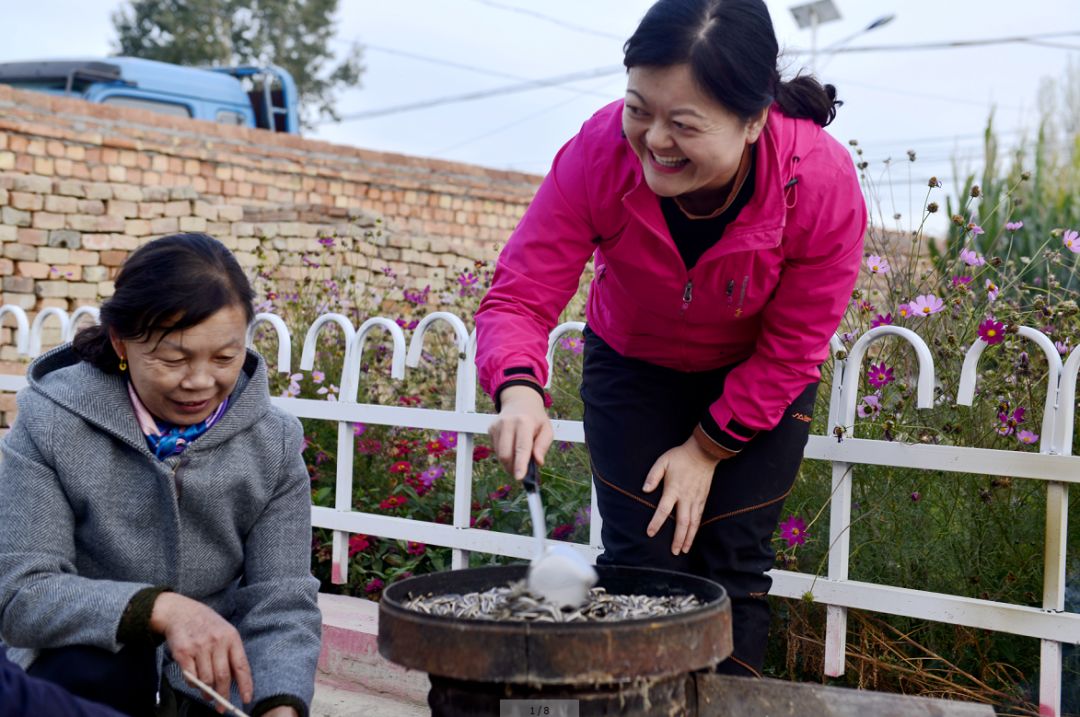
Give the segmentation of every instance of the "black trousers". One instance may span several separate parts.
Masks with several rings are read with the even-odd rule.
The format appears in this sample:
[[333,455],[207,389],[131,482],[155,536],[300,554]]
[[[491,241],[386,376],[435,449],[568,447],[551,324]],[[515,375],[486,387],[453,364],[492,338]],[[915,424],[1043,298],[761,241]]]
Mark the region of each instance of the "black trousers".
[[130,717],[219,717],[216,711],[180,692],[174,692],[167,680],[157,676],[155,648],[124,647],[117,653],[94,647],[77,645],[67,647],[43,650],[27,671],[29,675],[57,684],[76,696],[106,705]]
[[717,666],[720,673],[761,675],[768,635],[769,611],[765,597],[772,582],[764,573],[772,567],[775,557],[771,542],[784,502],[794,483],[809,434],[809,421],[815,402],[817,383],[811,384],[796,399],[773,430],[759,433],[739,454],[718,464],[695,541],[688,554],[672,555],[675,527],[674,513],[653,539],[645,533],[662,495],[663,483],[649,495],[640,490],[651,467],[664,452],[687,441],[707,407],[722,393],[725,380],[732,367],[697,373],[684,373],[620,355],[586,327],[581,395],[584,403],[584,427],[601,516],[604,551],[597,562],[676,570],[716,580],[726,588],[732,605],[734,649],[732,657]]

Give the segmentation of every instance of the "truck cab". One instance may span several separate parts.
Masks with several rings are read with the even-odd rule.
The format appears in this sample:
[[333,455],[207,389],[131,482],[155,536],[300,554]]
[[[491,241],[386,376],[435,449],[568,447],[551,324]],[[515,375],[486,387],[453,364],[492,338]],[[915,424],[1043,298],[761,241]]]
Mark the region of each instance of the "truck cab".
[[295,134],[299,133],[297,88],[290,74],[278,66],[190,67],[132,57],[117,57],[105,59],[58,60],[0,63],[0,83],[23,89],[81,98],[94,103],[137,108],[171,115]]

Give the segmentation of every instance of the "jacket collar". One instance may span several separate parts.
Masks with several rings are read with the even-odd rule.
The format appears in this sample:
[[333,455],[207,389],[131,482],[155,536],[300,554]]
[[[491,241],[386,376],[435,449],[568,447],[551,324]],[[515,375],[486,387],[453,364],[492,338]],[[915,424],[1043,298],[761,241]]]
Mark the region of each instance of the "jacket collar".
[[[108,374],[79,359],[70,344],[64,344],[43,355],[30,364],[27,373],[30,389],[41,394],[82,419],[142,452],[151,455],[127,394],[125,377]],[[258,354],[249,349],[236,386],[231,394],[229,407],[221,419],[196,441],[189,450],[208,449],[225,441],[254,424],[270,409],[266,365]]]

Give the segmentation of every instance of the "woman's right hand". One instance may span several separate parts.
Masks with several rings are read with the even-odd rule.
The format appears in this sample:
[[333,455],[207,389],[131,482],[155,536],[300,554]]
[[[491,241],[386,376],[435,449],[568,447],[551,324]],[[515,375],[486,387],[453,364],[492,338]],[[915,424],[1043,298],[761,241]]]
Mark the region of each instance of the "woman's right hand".
[[527,386],[516,385],[507,387],[500,392],[501,411],[489,430],[497,457],[502,465],[517,480],[524,480],[530,457],[539,465],[543,465],[544,457],[553,440],[553,430],[544,406],[543,399],[537,391]]
[[[238,631],[214,610],[199,602],[175,593],[163,592],[155,600],[150,621],[151,630],[164,636],[173,657],[182,670],[189,671],[220,694],[227,697],[230,693],[230,683],[235,680],[240,696],[245,703],[250,703],[253,698],[253,684],[251,671]],[[218,711],[223,712],[225,707],[218,705]]]

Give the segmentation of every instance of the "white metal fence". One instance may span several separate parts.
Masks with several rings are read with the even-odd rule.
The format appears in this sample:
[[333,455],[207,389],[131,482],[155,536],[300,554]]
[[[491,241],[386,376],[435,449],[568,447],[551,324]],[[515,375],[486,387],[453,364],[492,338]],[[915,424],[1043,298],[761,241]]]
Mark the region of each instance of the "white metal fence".
[[[910,344],[919,360],[917,398],[920,409],[934,405],[935,368],[929,349],[917,334],[901,327],[881,326],[866,332],[834,366],[826,435],[811,435],[805,457],[832,462],[828,573],[824,576],[774,569],[772,594],[797,599],[810,592],[816,602],[827,605],[825,674],[836,677],[844,672],[847,610],[853,608],[1001,632],[1041,639],[1040,714],[1060,714],[1062,644],[1080,644],[1080,615],[1064,612],[1068,484],[1080,481],[1080,457],[1071,456],[1080,347],[1063,362],[1051,339],[1035,329],[1021,328],[1019,333],[1043,351],[1049,366],[1046,402],[1038,454],[989,449],[927,445],[849,438],[838,441],[832,431],[839,426],[852,436],[862,365],[870,345],[884,336],[897,336]],[[313,507],[313,525],[334,531],[332,580],[344,583],[348,572],[348,536],[357,533],[450,547],[453,568],[467,567],[470,550],[525,559],[533,555],[532,537],[471,528],[473,437],[486,432],[494,416],[476,413],[475,336],[457,315],[436,311],[419,322],[408,341],[396,322],[378,316],[356,327],[342,314],[319,316],[305,334],[300,370],[312,371],[320,330],[333,322],[344,332],[346,347],[338,402],[274,397],[273,403],[301,418],[338,422],[335,508]],[[849,580],[852,475],[860,464],[1042,480],[1047,482],[1046,535],[1042,608],[1035,608],[986,600]],[[452,525],[353,511],[353,423],[397,426],[457,433],[455,497]],[[427,331],[441,321],[452,330],[459,357],[453,411],[357,403],[363,350],[373,330],[388,334],[392,344],[391,376],[400,380],[408,367],[418,367]],[[31,324],[19,306],[0,306],[0,321],[9,314],[16,318],[16,348],[31,357],[40,353],[42,328],[54,317],[64,340],[70,340],[80,319],[97,317],[96,308],[82,307],[70,315],[58,309],[43,309]],[[269,325],[278,336],[277,371],[291,373],[291,336],[280,316],[259,313],[247,336],[250,342],[259,324]],[[979,360],[988,345],[979,339],[966,352],[957,404],[972,405]],[[603,550],[594,494],[588,545],[571,544],[592,561]],[[555,440],[583,443],[583,427],[579,421],[554,421]],[[548,364],[561,335],[582,330],[580,321],[561,325],[550,335]],[[0,391],[15,391],[26,385],[23,375],[2,375]],[[835,337],[832,346],[835,357],[843,348]]]

